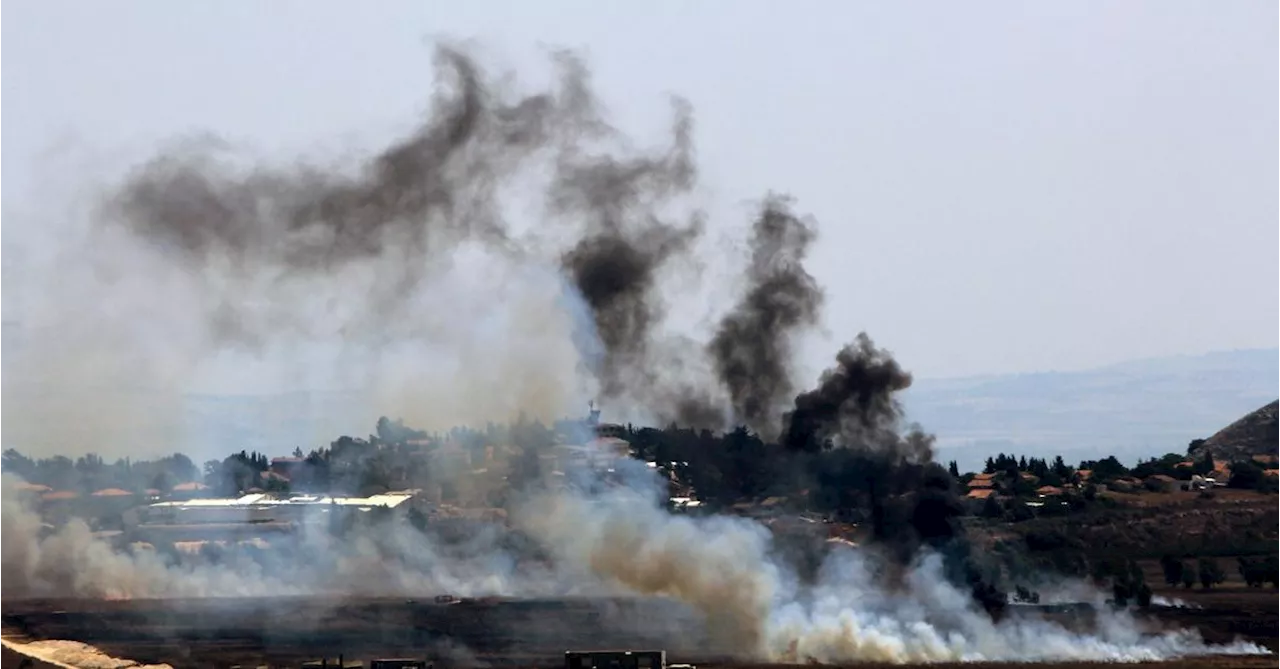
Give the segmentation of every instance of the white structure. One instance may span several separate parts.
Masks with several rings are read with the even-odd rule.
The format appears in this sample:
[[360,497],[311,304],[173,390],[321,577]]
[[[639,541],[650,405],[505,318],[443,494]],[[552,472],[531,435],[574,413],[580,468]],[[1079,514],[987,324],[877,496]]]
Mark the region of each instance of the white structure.
[[177,525],[205,523],[248,523],[301,521],[307,512],[324,512],[333,505],[367,511],[378,508],[396,509],[413,498],[417,491],[402,491],[364,497],[336,497],[316,495],[296,495],[277,497],[267,493],[247,494],[237,498],[204,499],[158,502],[139,509],[133,523]]

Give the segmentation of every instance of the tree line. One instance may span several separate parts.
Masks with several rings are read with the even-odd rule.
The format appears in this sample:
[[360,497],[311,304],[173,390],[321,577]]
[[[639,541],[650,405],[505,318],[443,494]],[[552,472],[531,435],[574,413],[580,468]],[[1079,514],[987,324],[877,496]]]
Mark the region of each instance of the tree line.
[[[550,426],[521,417],[509,424],[491,423],[479,428],[459,427],[442,433],[409,428],[401,421],[382,417],[368,437],[343,436],[318,449],[294,448],[287,478],[273,474],[267,454],[242,451],[197,465],[180,453],[149,461],[123,458],[110,463],[95,455],[31,459],[10,448],[3,453],[3,470],[54,489],[88,493],[105,488],[170,491],[178,483],[200,481],[214,494],[232,496],[251,489],[369,495],[391,489],[440,485],[445,499],[453,497],[460,468],[445,468],[439,455],[446,446],[469,462],[483,462],[494,445],[504,445],[516,454],[507,460],[506,485],[515,491],[549,473],[539,455],[561,440],[581,440],[589,431],[582,421],[565,421]],[[713,508],[775,496],[787,498],[791,504],[816,511],[838,513],[861,506],[889,474],[890,464],[839,448],[800,452],[767,442],[743,426],[722,434],[676,426],[661,428],[626,426],[619,428],[635,457],[653,463]],[[1091,470],[1094,483],[1126,476],[1144,477],[1162,473],[1178,478],[1214,471],[1212,455],[1207,454],[1190,468],[1178,466],[1186,457],[1172,453],[1127,467],[1113,456],[1069,465],[1061,455],[1050,458],[1000,453],[987,459],[982,472],[1008,476],[1016,494],[1031,494],[1038,485],[1060,486],[1072,482],[1079,470]],[[1265,488],[1264,472],[1255,462],[1232,463],[1231,487]],[[969,479],[952,460],[945,471],[962,484]],[[997,517],[1010,511],[992,503],[989,516]],[[1023,480],[1022,472],[1035,476],[1034,483]],[[500,491],[491,503],[502,503]]]

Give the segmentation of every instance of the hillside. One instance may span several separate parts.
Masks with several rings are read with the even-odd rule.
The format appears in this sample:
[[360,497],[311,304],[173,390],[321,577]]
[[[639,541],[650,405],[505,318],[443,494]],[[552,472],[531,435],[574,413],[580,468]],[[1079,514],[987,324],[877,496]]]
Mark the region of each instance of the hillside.
[[1280,401],[1275,401],[1248,414],[1219,431],[1191,450],[1192,454],[1202,458],[1206,450],[1217,459],[1228,461],[1245,460],[1254,455],[1269,454],[1275,455],[1280,449],[1280,426],[1277,422],[1277,414],[1280,409]]
[[919,379],[904,398],[910,417],[938,436],[940,458],[958,460],[962,469],[975,469],[987,456],[999,451],[1041,456],[1061,454],[1070,461],[1112,454],[1127,462],[1171,452],[1183,453],[1192,439],[1203,438],[1276,397],[1280,349],[1272,348],[1131,361],[1090,370],[944,379]]

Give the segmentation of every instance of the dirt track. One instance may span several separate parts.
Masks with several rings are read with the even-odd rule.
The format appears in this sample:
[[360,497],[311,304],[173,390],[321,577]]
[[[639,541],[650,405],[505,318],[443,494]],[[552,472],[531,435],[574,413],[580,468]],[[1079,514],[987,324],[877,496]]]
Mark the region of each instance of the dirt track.
[[[438,665],[558,666],[567,648],[654,647],[667,649],[672,662],[695,662],[703,666],[743,667],[723,661],[723,653],[708,651],[698,624],[689,614],[653,601],[588,599],[463,601],[449,604],[401,599],[231,598],[221,599],[105,601],[95,600],[7,600],[2,604],[5,633],[33,639],[71,639],[88,643],[113,656],[145,663],[167,663],[175,667],[228,667],[232,665],[288,667],[323,656],[362,659],[393,656],[416,656],[436,660]],[[1275,592],[1210,593],[1199,609],[1162,609],[1151,615],[1169,626],[1199,628],[1208,641],[1225,642],[1239,636],[1276,649],[1277,618]],[[1275,656],[1207,658],[1169,663],[1161,666],[1237,668],[1276,666]],[[1035,664],[1039,669],[1086,664]]]

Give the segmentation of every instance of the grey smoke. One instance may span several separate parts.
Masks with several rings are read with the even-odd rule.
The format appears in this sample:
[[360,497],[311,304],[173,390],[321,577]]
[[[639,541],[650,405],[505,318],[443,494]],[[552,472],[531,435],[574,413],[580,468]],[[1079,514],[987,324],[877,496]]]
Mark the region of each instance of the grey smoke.
[[753,226],[751,243],[752,255],[746,273],[746,290],[741,299],[724,317],[708,348],[731,399],[735,420],[748,426],[768,440],[777,437],[777,418],[784,410],[794,391],[792,337],[798,330],[816,325],[823,296],[822,290],[803,264],[816,235],[813,225],[793,214],[788,199],[772,196],[766,199]]
[[[179,332],[172,370],[148,375],[175,389],[200,359],[236,346],[271,352],[312,338],[381,349],[406,347],[398,361],[428,359],[397,380],[383,364],[369,384],[399,404],[381,409],[424,428],[522,410],[545,417],[577,408],[570,391],[583,356],[563,348],[578,324],[560,303],[566,274],[603,348],[594,374],[608,399],[635,400],[655,415],[712,427],[729,415],[764,426],[790,390],[785,353],[790,336],[815,320],[818,293],[801,266],[812,230],[768,204],[758,230],[743,303],[729,315],[708,373],[703,348],[658,333],[668,314],[659,279],[690,264],[704,223],[683,201],[695,184],[689,108],[678,102],[671,146],[651,153],[613,150],[619,137],[602,119],[580,62],[561,55],[561,83],[551,91],[520,97],[486,77],[462,51],[444,48],[438,54],[444,86],[421,127],[354,171],[305,165],[243,167],[214,142],[192,143],[163,153],[130,176],[93,221],[108,245],[92,247],[101,273],[81,275],[62,294],[46,330],[93,315],[77,338],[30,360],[62,363],[63,382],[73,387],[94,373],[55,355],[122,341],[144,362],[151,351],[131,335]],[[958,591],[924,557],[901,590],[872,581],[862,554],[833,559],[818,587],[801,592],[786,566],[772,561],[768,530],[745,518],[677,518],[662,510],[652,482],[592,491],[548,491],[513,522],[556,558],[549,564],[523,562],[494,535],[455,547],[397,527],[369,526],[341,545],[313,532],[303,549],[284,554],[231,551],[220,558],[175,562],[143,547],[114,549],[77,520],[48,533],[5,476],[3,515],[5,596],[68,594],[101,597],[299,593],[614,594],[620,592],[676,598],[703,614],[716,637],[747,657],[830,660],[1007,659],[1030,656],[1123,659],[1212,651],[1188,634],[1145,639],[1123,625],[1108,626],[1105,636],[1082,637],[1048,624],[999,626],[975,611],[969,594]],[[901,412],[892,395],[911,381],[892,358],[861,337],[812,391],[799,394],[784,421],[783,442],[800,451],[835,445],[881,448],[914,465],[929,460],[928,440],[899,436]],[[532,230],[518,232],[503,207],[509,184],[548,175]],[[120,326],[94,303],[125,284],[140,291],[128,299],[130,327]],[[133,378],[147,368],[121,364],[112,379]],[[430,384],[415,376],[428,368],[438,374]],[[683,365],[695,372],[681,379],[670,372]]]
[[[480,248],[490,268],[507,272],[522,266],[560,266],[591,315],[591,330],[581,348],[597,338],[602,344],[599,357],[587,356],[603,400],[639,404],[659,418],[721,424],[723,411],[689,398],[708,395],[709,378],[679,379],[668,373],[670,359],[698,356],[697,349],[655,332],[668,316],[658,277],[697,264],[691,253],[705,226],[699,211],[684,202],[696,183],[690,105],[676,99],[670,146],[652,151],[628,150],[625,138],[601,118],[585,66],[569,53],[556,54],[560,78],[554,89],[521,96],[483,72],[464,51],[442,46],[437,52],[438,90],[429,115],[411,135],[392,143],[354,171],[311,164],[241,166],[220,143],[208,140],[185,143],[160,154],[136,170],[105,204],[102,219],[197,278],[206,296],[202,318],[213,346],[260,348],[285,338],[324,336],[377,350],[407,340],[436,338],[453,324],[422,316],[421,293],[437,284],[467,248]],[[539,191],[543,210],[514,214],[525,225],[512,225],[509,203],[521,186]],[[497,302],[501,298],[476,285],[472,300]]]

